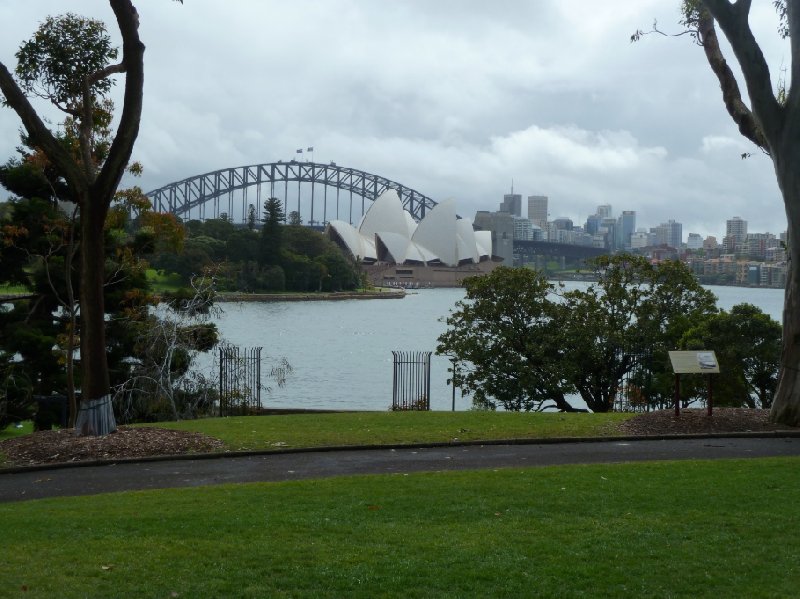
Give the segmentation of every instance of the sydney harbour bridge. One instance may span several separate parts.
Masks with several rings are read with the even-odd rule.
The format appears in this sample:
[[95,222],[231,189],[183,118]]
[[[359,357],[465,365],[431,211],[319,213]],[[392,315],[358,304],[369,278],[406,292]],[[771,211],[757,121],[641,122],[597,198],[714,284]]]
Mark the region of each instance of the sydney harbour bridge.
[[177,181],[146,193],[156,211],[173,213],[184,220],[218,218],[224,213],[234,222],[246,222],[252,204],[256,210],[257,218],[261,218],[263,203],[269,196],[283,200],[285,214],[296,211],[306,225],[320,226],[334,219],[357,224],[371,202],[390,188],[397,192],[406,210],[417,220],[421,220],[436,204],[434,200],[398,182],[356,169],[338,166],[334,163],[325,164],[292,160],[223,169]]
[[[222,169],[177,181],[146,193],[156,212],[171,212],[185,221],[195,219],[202,220],[218,218],[224,214],[233,222],[245,223],[253,209],[257,220],[261,218],[264,200],[273,196],[283,201],[284,214],[296,212],[304,224],[320,228],[331,220],[340,220],[356,225],[371,203],[385,191],[391,189],[396,191],[405,209],[419,222],[438,203],[425,195],[398,182],[353,168],[339,166],[333,162],[328,164],[291,160]],[[556,243],[514,240],[514,253],[530,258],[540,256],[586,258],[606,253],[600,249]]]

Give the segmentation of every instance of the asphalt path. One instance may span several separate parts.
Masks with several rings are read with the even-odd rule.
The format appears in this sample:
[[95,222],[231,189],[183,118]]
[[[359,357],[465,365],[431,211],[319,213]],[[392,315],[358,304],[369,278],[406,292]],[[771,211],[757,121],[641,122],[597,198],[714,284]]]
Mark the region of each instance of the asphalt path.
[[349,475],[384,474],[600,463],[614,463],[662,460],[749,458],[776,456],[800,456],[800,437],[750,437],[728,438],[713,437],[652,440],[620,440],[583,442],[467,445],[459,446],[307,451],[148,461],[127,461],[98,465],[81,465],[0,472],[0,503],[52,497],[88,495],[112,492],[200,486],[221,484],[297,480]]

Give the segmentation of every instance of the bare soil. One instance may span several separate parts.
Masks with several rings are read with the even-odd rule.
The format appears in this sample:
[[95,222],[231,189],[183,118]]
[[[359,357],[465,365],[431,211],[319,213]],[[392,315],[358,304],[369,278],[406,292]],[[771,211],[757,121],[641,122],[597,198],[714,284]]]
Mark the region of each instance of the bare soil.
[[[115,433],[102,437],[78,437],[69,430],[38,431],[28,435],[0,441],[0,452],[6,459],[5,466],[22,466],[94,460],[107,460],[224,451],[224,443],[218,439],[199,433],[147,427],[130,427],[122,426]],[[682,411],[680,417],[676,418],[672,410],[655,411],[638,415],[619,425],[619,432],[624,435],[645,436],[672,434],[755,432],[800,429],[771,424],[768,419],[769,410],[717,408],[711,417],[707,416],[706,410],[688,409]]]

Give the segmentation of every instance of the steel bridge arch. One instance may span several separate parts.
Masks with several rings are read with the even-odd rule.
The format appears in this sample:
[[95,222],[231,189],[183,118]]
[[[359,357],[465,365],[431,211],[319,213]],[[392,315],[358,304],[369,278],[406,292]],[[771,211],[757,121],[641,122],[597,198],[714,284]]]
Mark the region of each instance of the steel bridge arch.
[[397,192],[405,209],[417,220],[421,220],[437,203],[431,198],[399,183],[378,175],[368,173],[357,169],[339,166],[332,162],[328,164],[292,160],[228,168],[190,177],[153,190],[145,194],[151,201],[155,211],[172,213],[178,216],[189,215],[193,209],[197,209],[203,220],[209,203],[214,218],[221,214],[220,208],[227,195],[229,209],[233,204],[233,192],[241,190],[245,203],[248,188],[256,187],[256,201],[257,211],[261,206],[262,186],[269,186],[269,197],[275,197],[275,187],[277,183],[284,183],[284,203],[288,202],[288,184],[296,181],[298,185],[298,212],[300,212],[300,183],[311,183],[311,224],[314,224],[314,184],[324,184],[323,223],[327,220],[327,189],[332,188],[337,189],[337,213],[340,190],[350,193],[350,219],[352,223],[352,200],[354,194],[361,198],[361,213],[365,213],[365,202],[374,200],[386,190],[393,189]]

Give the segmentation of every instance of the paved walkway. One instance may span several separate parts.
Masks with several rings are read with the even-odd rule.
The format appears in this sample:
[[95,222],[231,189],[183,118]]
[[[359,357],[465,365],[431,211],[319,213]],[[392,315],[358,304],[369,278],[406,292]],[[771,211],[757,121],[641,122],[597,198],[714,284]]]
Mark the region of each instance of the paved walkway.
[[496,444],[418,448],[285,452],[253,455],[128,462],[100,465],[81,465],[0,473],[0,503],[48,497],[86,495],[129,490],[189,487],[218,484],[292,480],[366,474],[392,474],[416,472],[593,463],[610,463],[655,460],[745,458],[776,456],[800,456],[800,437],[687,438],[660,440],[620,440],[558,443]]

